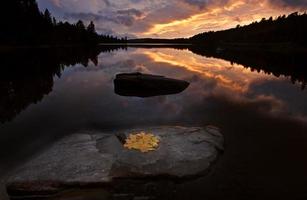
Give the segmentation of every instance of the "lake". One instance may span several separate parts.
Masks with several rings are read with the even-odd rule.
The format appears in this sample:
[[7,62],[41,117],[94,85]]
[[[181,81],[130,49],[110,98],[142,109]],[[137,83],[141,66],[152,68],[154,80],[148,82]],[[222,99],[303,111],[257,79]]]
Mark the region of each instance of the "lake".
[[[307,199],[307,103],[306,76],[298,70],[306,70],[306,58],[283,58],[276,56],[262,56],[258,54],[235,56],[238,54],[201,53],[197,50],[184,47],[125,47],[121,48],[104,46],[96,49],[53,50],[48,49],[5,53],[1,55],[0,110],[0,176],[2,181],[24,162],[41,153],[56,141],[67,135],[83,130],[101,131],[164,125],[193,126],[201,126],[212,125],[220,128],[225,138],[225,150],[212,169],[206,176],[183,182],[175,183],[164,180],[160,187],[154,186],[155,190],[140,191],[132,187],[123,187],[125,191],[143,195],[148,194],[156,198],[199,199]],[[114,93],[113,81],[117,73],[131,73],[138,72],[165,76],[190,82],[189,88],[179,94],[159,96],[146,98],[120,96]],[[5,198],[3,193],[1,199]]]

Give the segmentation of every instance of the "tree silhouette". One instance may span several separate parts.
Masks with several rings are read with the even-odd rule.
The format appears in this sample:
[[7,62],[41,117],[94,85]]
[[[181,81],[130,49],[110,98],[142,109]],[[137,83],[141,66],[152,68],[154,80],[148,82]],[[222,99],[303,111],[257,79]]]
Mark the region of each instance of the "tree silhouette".
[[85,30],[85,26],[82,20],[79,20],[76,24],[77,29],[83,31]]
[[91,21],[87,28],[87,31],[92,34],[95,34],[96,32],[95,26],[93,22],[94,21]]
[[47,8],[46,10],[45,8],[44,17],[48,24],[52,24],[52,21],[51,14]]
[[57,25],[57,22],[54,16],[52,19],[52,23],[54,27],[55,26]]
[[85,26],[84,22],[80,20],[75,24],[71,24],[67,22],[56,21],[47,8],[43,13],[39,9],[36,0],[7,0],[0,8],[0,44],[5,45],[31,45],[48,44],[52,45],[67,44],[88,44],[92,45],[101,42],[122,42],[122,40],[117,39],[114,37],[108,37],[104,35],[100,35],[96,33],[94,23],[92,22],[87,26]]
[[254,22],[248,25],[242,26],[239,25],[235,28],[219,31],[212,31],[198,34],[190,38],[189,37],[189,41],[195,44],[201,44],[210,47],[225,46],[245,44],[288,44],[288,46],[292,44],[302,47],[307,47],[307,13],[299,14],[298,11],[287,16],[284,15],[274,19],[271,17],[268,19],[263,18],[260,22]]

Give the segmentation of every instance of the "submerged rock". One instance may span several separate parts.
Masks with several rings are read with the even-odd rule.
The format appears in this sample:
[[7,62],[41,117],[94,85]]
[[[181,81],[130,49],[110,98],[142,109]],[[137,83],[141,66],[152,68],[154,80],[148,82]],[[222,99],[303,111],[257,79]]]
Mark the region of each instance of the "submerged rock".
[[200,175],[207,171],[211,165],[216,159],[223,146],[223,138],[217,129],[210,128],[188,127],[166,127],[165,126],[135,130],[127,130],[120,133],[127,136],[131,133],[142,131],[150,132],[160,138],[160,143],[158,148],[154,151],[142,154],[140,151],[125,149],[115,133],[81,133],[72,135],[63,139],[55,144],[48,150],[32,160],[19,169],[7,182],[7,192],[12,196],[50,195],[70,188],[109,187],[118,178],[122,179],[129,178],[158,177],[181,178]]
[[181,92],[185,90],[189,86],[188,82],[181,80],[173,79],[162,76],[138,73],[132,73],[128,74],[126,73],[116,75],[114,82],[114,89],[116,94],[123,96],[128,96],[147,97],[163,95],[176,94]]

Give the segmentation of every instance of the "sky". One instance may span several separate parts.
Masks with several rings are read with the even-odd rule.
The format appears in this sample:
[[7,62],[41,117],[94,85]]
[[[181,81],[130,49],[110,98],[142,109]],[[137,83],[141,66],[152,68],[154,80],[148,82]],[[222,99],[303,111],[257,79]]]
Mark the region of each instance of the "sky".
[[274,17],[296,11],[302,12],[307,11],[307,0],[37,0],[41,10],[48,8],[57,19],[67,21],[74,23],[80,19],[87,23],[92,20],[95,23],[97,32],[105,34],[112,34],[120,36],[127,36],[130,38],[141,37],[166,38],[189,37],[202,32],[214,30],[220,30],[234,27],[239,24],[242,25],[248,24],[254,21],[258,21],[264,18]]

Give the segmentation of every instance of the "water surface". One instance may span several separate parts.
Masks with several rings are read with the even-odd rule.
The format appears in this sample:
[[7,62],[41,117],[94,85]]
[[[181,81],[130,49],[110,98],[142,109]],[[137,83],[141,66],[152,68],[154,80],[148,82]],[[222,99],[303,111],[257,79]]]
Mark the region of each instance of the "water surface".
[[[33,52],[21,53],[11,59],[5,58],[2,65],[4,73],[1,77],[0,118],[0,176],[5,177],[10,171],[35,155],[42,152],[55,141],[66,135],[82,130],[102,131],[109,129],[119,130],[125,128],[166,125],[195,126],[213,125],[220,128],[225,137],[225,151],[214,168],[207,176],[181,184],[177,184],[171,188],[164,187],[155,192],[156,196],[180,199],[236,199],[268,199],[272,198],[289,199],[307,199],[307,102],[307,92],[304,88],[304,77],[295,77],[263,67],[260,61],[256,69],[218,58],[202,56],[184,48],[126,48],[111,51],[94,51],[80,57],[72,53],[67,56]],[[130,73],[139,72],[160,75],[188,81],[190,85],[186,90],[179,94],[145,98],[120,96],[114,93],[113,81],[117,73]]]

